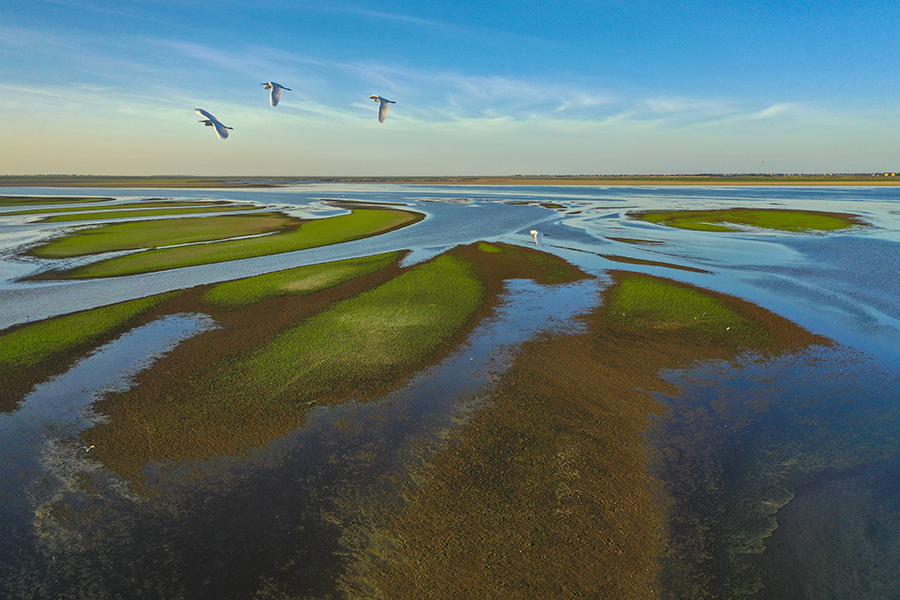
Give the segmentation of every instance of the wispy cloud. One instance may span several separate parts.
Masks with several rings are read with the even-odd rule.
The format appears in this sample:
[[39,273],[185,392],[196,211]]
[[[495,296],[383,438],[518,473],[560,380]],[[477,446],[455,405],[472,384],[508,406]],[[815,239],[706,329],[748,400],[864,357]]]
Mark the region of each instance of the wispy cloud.
[[443,32],[455,36],[461,36],[482,39],[494,39],[524,43],[546,47],[558,46],[558,43],[547,39],[518,33],[506,30],[469,24],[465,25],[438,20],[424,18],[413,15],[375,10],[358,5],[339,5],[328,3],[318,3],[313,6],[307,6],[311,10],[329,13],[356,16],[409,26],[419,29],[426,29]]
[[465,118],[496,118],[523,119],[535,114],[546,114],[597,108],[614,102],[612,95],[596,89],[580,88],[561,82],[548,82],[496,75],[472,75],[449,71],[429,70],[377,63],[336,64],[339,70],[374,87],[391,93],[404,95],[425,113],[429,111],[436,120],[457,120]]
[[655,97],[641,101],[640,106],[647,113],[656,115],[689,114],[707,117],[720,116],[734,112],[734,108],[729,102],[716,98],[668,97]]
[[[398,101],[393,120],[413,126],[471,125],[478,128],[486,123],[531,123],[575,131],[580,125],[672,129],[790,118],[809,110],[804,105],[788,101],[760,104],[749,99],[658,94],[639,95],[632,90],[606,88],[590,78],[523,77],[502,73],[477,74],[378,61],[342,62],[261,43],[214,45],[185,40],[144,36],[137,40],[144,50],[135,50],[127,42],[84,33],[52,34],[0,25],[0,45],[22,50],[48,48],[49,53],[65,56],[65,63],[93,77],[74,78],[68,87],[63,81],[28,88],[28,93],[43,104],[63,110],[77,104],[101,107],[105,103],[111,113],[132,105],[164,119],[174,118],[180,107],[213,100],[233,114],[251,114],[262,96],[256,84],[272,77],[294,89],[279,109],[279,114],[338,125],[369,117],[372,108],[365,97],[374,92]],[[378,13],[377,18],[394,18],[414,24],[418,18]],[[374,11],[352,8],[357,15]],[[12,83],[0,73],[0,83]]]
[[[729,126],[744,123],[790,119],[803,115],[811,116],[816,112],[804,104],[795,102],[779,102],[761,106],[758,101],[743,98],[701,97],[679,97],[657,96],[627,102],[617,110],[602,119],[603,123],[620,125],[631,123],[641,123],[666,128]],[[822,119],[827,117],[826,113],[820,112],[816,118]]]
[[764,120],[784,116],[795,115],[803,111],[803,106],[797,103],[787,102],[773,104],[764,109],[748,115],[749,119]]

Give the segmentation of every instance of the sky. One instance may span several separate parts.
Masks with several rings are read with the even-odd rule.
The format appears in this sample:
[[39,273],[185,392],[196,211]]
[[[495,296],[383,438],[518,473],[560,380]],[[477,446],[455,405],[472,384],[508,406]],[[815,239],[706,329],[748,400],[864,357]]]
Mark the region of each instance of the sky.
[[[351,2],[347,1],[23,0],[0,3],[0,174],[279,176],[349,176],[875,172],[900,170],[900,17],[896,2],[736,0],[610,0],[555,2],[468,0]],[[226,141],[198,122],[194,108],[204,108],[234,130]],[[276,108],[269,105],[266,80],[290,87]],[[384,124],[378,122],[373,93],[395,101]]]

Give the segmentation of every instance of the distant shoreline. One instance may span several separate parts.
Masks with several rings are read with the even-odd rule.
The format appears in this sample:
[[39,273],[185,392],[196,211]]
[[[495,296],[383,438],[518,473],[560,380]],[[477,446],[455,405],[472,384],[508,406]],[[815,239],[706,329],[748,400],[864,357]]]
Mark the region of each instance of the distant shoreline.
[[637,186],[641,185],[656,186],[664,185],[681,186],[775,186],[796,185],[847,186],[889,186],[900,185],[900,177],[892,173],[875,174],[817,175],[669,175],[575,176],[494,176],[414,177],[210,177],[188,176],[79,176],[57,175],[27,176],[0,176],[0,187],[119,188],[262,188],[324,183],[369,184],[470,185],[586,185],[609,186],[622,185]]

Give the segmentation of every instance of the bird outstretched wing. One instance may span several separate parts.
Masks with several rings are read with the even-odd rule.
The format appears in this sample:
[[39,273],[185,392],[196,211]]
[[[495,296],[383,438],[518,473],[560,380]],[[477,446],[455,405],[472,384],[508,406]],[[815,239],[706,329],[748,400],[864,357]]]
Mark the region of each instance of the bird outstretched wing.
[[229,135],[228,129],[221,123],[213,119],[213,125],[219,138],[222,139],[226,139]]

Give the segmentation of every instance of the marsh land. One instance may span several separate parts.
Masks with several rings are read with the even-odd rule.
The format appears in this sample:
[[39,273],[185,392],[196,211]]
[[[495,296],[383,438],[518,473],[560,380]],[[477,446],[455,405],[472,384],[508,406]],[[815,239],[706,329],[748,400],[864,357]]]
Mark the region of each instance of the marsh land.
[[[132,189],[120,181],[115,190],[76,190],[69,196],[21,188],[0,199],[3,283],[0,289],[0,450],[4,541],[0,542],[0,593],[23,598],[144,596],[150,598],[710,598],[806,598],[832,588],[846,598],[889,598],[900,572],[900,492],[889,484],[900,476],[897,281],[888,265],[900,263],[900,195],[890,186],[613,189],[595,183],[563,188],[482,185],[461,181],[448,185],[323,184],[229,191]],[[825,505],[842,524],[840,548],[822,549],[813,520]],[[540,246],[528,234],[534,227],[546,234]]]

